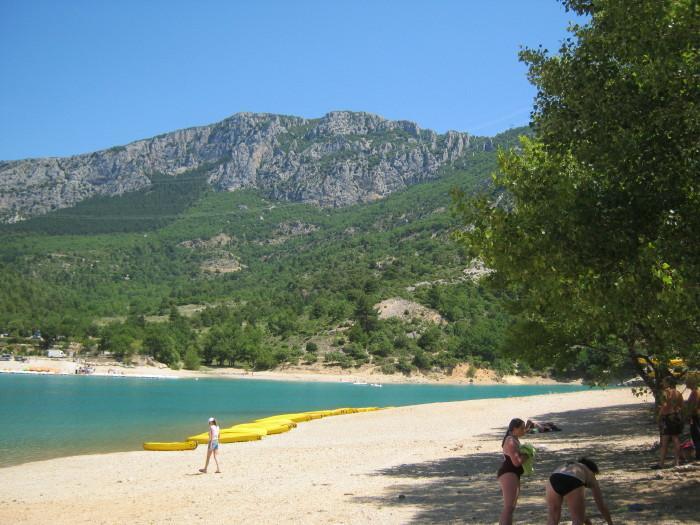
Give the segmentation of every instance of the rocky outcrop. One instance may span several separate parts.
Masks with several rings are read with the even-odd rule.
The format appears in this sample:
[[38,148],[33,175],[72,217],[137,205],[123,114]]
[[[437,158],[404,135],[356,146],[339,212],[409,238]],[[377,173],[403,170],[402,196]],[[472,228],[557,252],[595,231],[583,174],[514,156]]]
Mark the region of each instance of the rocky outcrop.
[[209,239],[195,239],[181,242],[177,245],[186,248],[196,250],[203,250],[220,248],[224,248],[230,245],[233,240],[233,238],[223,233],[221,233]]
[[372,114],[340,111],[330,113],[319,119],[263,114],[240,113],[213,125],[185,129],[102,151],[65,158],[53,158],[0,162],[0,221],[10,222],[70,206],[95,195],[117,195],[147,187],[150,183],[149,175],[157,173],[175,176],[198,169],[216,190],[231,191],[242,188],[257,188],[272,198],[313,203],[322,206],[341,206],[378,199],[412,184],[435,178],[441,166],[458,158],[469,148],[483,148],[485,143],[473,144],[468,134],[451,132],[441,135],[406,121],[391,121]]

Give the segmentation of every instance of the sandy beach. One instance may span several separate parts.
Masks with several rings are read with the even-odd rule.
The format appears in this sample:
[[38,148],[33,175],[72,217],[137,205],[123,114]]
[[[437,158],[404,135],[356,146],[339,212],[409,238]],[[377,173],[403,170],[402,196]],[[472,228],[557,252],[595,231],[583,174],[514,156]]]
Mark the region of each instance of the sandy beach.
[[[546,515],[543,498],[544,477],[560,462],[586,454],[597,460],[602,470],[599,478],[616,523],[641,524],[675,524],[698,523],[697,503],[700,499],[700,463],[657,471],[648,468],[656,461],[654,425],[649,417],[650,405],[624,389],[516,398],[468,401],[415,406],[326,418],[301,424],[296,430],[255,442],[222,445],[222,474],[198,474],[206,453],[203,447],[187,452],[133,452],[63,458],[0,469],[0,523],[287,523],[496,523],[501,503],[496,477],[502,431],[512,416],[557,423],[563,432],[529,435],[524,441],[534,444],[539,451],[535,476],[524,479],[516,523],[543,523]],[[594,524],[602,521],[590,502]]]
[[[350,382],[363,381],[369,383],[408,384],[556,384],[556,381],[545,377],[497,376],[494,372],[486,369],[478,369],[471,378],[467,373],[468,365],[460,365],[454,369],[450,375],[431,373],[425,374],[416,372],[408,376],[399,373],[387,375],[379,373],[375,367],[370,366],[348,369],[320,365],[306,366],[287,366],[273,370],[252,372],[239,368],[217,367],[203,367],[199,370],[173,370],[164,365],[155,366],[141,365],[126,366],[121,363],[93,363],[94,375],[101,376],[121,377],[178,378],[225,378],[315,382]],[[0,362],[0,373],[19,373],[42,374],[73,375],[82,364],[68,358],[29,357],[26,362],[10,361]]]

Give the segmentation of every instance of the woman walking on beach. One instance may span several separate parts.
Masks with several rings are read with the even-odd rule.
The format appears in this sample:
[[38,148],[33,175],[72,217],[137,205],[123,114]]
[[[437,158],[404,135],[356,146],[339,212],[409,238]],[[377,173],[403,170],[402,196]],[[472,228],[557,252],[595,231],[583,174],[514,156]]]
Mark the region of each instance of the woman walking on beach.
[[698,382],[697,377],[689,377],[686,380],[686,386],[690,393],[685,405],[686,407],[686,414],[689,421],[691,437],[695,451],[695,459],[700,461],[700,398],[698,392]]
[[502,442],[502,447],[504,458],[503,462],[497,473],[498,480],[502,491],[504,502],[503,509],[500,516],[499,525],[512,525],[514,512],[516,507],[520,489],[520,478],[524,471],[522,464],[525,460],[526,456],[520,452],[520,446],[519,437],[523,436],[528,430],[525,423],[522,419],[516,418],[511,420]]
[[218,461],[219,435],[220,431],[216,418],[210,417],[208,421],[209,425],[209,440],[207,450],[206,460],[204,468],[199,471],[206,474],[210,459],[213,453],[214,460],[216,464],[216,473],[220,473],[220,469]]
[[590,520],[586,518],[585,505],[585,487],[589,488],[593,494],[596,505],[606,521],[607,525],[612,525],[613,523],[610,513],[604,501],[596,476],[599,470],[594,462],[586,458],[582,458],[575,462],[568,462],[555,470],[551,475],[546,484],[546,499],[548,507],[548,518],[547,525],[559,525],[563,503],[565,500],[572,520],[572,525],[591,524]]
[[659,409],[659,418],[661,439],[660,458],[657,468],[663,468],[666,458],[669,440],[673,440],[675,461],[676,466],[680,465],[680,435],[683,429],[683,419],[682,414],[684,401],[681,393],[676,390],[676,380],[670,376],[664,379],[664,390],[662,396],[663,401]]

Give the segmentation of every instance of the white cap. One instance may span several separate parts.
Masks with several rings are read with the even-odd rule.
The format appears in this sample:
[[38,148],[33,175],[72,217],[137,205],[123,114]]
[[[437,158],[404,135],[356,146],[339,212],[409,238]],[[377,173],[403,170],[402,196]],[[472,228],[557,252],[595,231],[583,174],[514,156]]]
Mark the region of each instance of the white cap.
[[215,418],[214,417],[210,417],[208,420],[209,423],[210,421],[210,423],[215,421]]

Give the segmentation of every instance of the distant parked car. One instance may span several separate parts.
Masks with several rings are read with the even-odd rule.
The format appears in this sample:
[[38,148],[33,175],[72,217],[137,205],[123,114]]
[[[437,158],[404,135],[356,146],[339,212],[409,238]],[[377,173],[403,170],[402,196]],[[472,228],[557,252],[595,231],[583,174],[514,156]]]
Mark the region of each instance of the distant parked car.
[[21,362],[25,362],[27,361],[27,357],[19,355],[15,356],[15,361]]
[[66,355],[64,351],[59,349],[49,349],[47,352],[47,356],[50,358],[61,358],[66,357]]
[[12,358],[11,354],[5,353],[0,355],[0,361],[10,361]]

